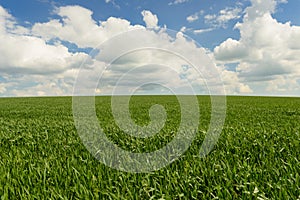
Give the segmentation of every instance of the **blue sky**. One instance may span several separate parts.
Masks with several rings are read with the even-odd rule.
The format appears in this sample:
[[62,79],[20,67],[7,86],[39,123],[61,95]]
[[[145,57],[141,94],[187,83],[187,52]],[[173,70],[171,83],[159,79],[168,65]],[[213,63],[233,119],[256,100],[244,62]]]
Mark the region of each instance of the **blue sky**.
[[[162,1],[152,0],[143,1],[139,0],[76,0],[68,1],[32,0],[21,1],[13,0],[0,0],[0,40],[2,44],[0,48],[0,96],[41,96],[72,95],[73,87],[83,62],[85,70],[93,68],[89,73],[103,72],[102,88],[95,89],[100,94],[110,94],[120,77],[132,69],[128,61],[133,59],[137,66],[146,66],[145,60],[136,59],[136,55],[129,54],[126,58],[122,58],[108,70],[104,68],[110,57],[118,55],[104,56],[105,51],[115,52],[116,44],[112,39],[114,35],[137,28],[155,28],[155,37],[145,33],[145,40],[153,40],[157,47],[169,48],[170,45],[177,45],[172,47],[175,52],[189,52],[196,55],[203,48],[216,66],[214,70],[218,71],[227,95],[269,95],[300,96],[300,63],[299,59],[300,49],[300,16],[298,12],[300,8],[300,1],[274,0],[242,0],[236,1],[226,0],[222,1],[206,0],[166,0]],[[187,72],[180,68],[186,64],[177,59],[178,64],[163,62],[155,58],[155,64],[162,62],[166,65],[172,65],[178,74],[173,77],[168,76],[169,70],[160,68],[155,65],[149,65],[147,70],[139,70],[131,77],[142,77],[147,83],[157,81],[182,93],[186,90],[181,81],[180,77],[186,77],[198,93],[207,93],[207,77],[196,76],[197,72],[192,70]],[[167,29],[171,29],[164,32],[170,35],[172,29],[175,43],[158,39],[162,33],[158,31]],[[130,81],[123,81],[122,89],[125,93],[133,90]],[[98,50],[99,55],[94,57],[88,54],[93,48]],[[185,38],[183,42],[180,33],[190,37],[195,41],[191,42]],[[108,40],[109,47],[97,47],[100,43]],[[131,41],[127,40],[126,48],[139,40]],[[149,52],[140,53],[138,55],[147,56]],[[151,44],[143,40],[142,46]],[[140,36],[144,31],[134,33]],[[197,43],[196,47],[191,43]]]

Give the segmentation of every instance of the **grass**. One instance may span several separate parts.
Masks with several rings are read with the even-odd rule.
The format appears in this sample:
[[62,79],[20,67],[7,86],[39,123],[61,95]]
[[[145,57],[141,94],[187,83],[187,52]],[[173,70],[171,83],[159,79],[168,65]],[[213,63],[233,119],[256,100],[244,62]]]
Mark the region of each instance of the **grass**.
[[[300,165],[299,161],[300,149],[299,143],[300,121],[300,98],[252,97],[227,97],[227,117],[220,139],[211,153],[203,159],[198,156],[199,150],[208,127],[210,118],[210,99],[206,96],[198,96],[201,115],[200,124],[197,136],[188,150],[177,160],[165,168],[152,173],[143,173],[135,174],[118,171],[105,166],[93,157],[86,149],[82,143],[75,129],[72,112],[72,97],[26,98],[0,98],[0,199],[88,199],[94,198],[107,199],[256,199],[300,199]],[[156,150],[167,144],[174,136],[180,120],[179,105],[174,96],[133,96],[130,105],[132,119],[138,124],[145,125],[150,121],[147,111],[155,103],[159,103],[165,106],[168,116],[167,122],[162,131],[152,138],[148,139],[136,139],[125,134],[115,125],[110,108],[110,97],[96,97],[97,116],[108,137],[125,150],[136,152],[146,152]]]

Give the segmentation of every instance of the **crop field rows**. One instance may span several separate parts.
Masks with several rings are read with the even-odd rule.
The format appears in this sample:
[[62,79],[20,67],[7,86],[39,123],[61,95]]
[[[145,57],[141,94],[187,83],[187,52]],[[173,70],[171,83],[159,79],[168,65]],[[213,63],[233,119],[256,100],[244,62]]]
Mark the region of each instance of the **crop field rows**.
[[[198,96],[200,112],[200,123],[196,137],[187,151],[177,160],[166,167],[151,173],[128,173],[109,168],[94,158],[84,146],[75,128],[72,110],[72,97],[0,98],[0,199],[88,199],[94,198],[107,199],[300,199],[300,148],[299,144],[300,120],[300,98],[274,97],[227,97],[227,113],[225,123],[220,138],[212,151],[204,158],[199,158],[199,151],[209,125],[211,112],[210,96]],[[151,121],[148,112],[150,107],[155,104],[160,104],[166,109],[167,117],[166,123],[161,131],[151,138],[140,139],[127,135],[116,125],[112,114],[110,97],[96,97],[96,111],[99,123],[108,137],[117,145],[126,151],[137,152],[151,152],[161,148],[170,142],[176,133],[180,120],[180,106],[175,96],[132,96],[130,102],[130,110],[132,119],[139,125],[146,125]]]

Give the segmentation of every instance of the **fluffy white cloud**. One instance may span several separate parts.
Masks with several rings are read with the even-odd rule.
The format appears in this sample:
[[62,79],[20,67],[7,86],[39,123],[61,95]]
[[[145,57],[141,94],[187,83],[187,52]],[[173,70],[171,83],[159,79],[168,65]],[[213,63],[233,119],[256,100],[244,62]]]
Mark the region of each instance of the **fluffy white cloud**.
[[267,81],[266,87],[265,89],[268,94],[276,95],[280,95],[285,94],[292,96],[299,96],[300,92],[300,80],[299,75],[285,75],[281,76],[277,76],[271,80],[269,81]]
[[[70,80],[69,78],[63,75],[65,72],[79,67],[83,60],[87,59],[89,62],[93,62],[87,54],[78,52],[79,53],[73,53],[69,52],[68,48],[60,44],[61,43],[50,44],[41,38],[31,34],[30,28],[26,28],[19,25],[18,24],[13,16],[7,12],[4,8],[0,6],[0,72],[0,81],[4,81],[0,85],[0,92],[2,96],[24,96],[47,95],[70,95],[72,91],[72,86],[73,82],[69,82],[68,88],[65,88],[64,82]],[[73,76],[73,81],[76,76]]]
[[66,47],[59,44],[54,45],[50,45],[40,38],[25,34],[23,33],[28,33],[31,31],[23,27],[18,26],[15,20],[4,8],[0,7],[0,44],[1,42],[0,51],[0,68],[3,73],[13,74],[17,73],[21,74],[26,73],[32,74],[33,73],[45,74],[61,72],[80,63],[84,59],[88,56],[82,53],[70,53]]
[[6,87],[4,83],[0,83],[0,94],[1,94],[7,91]]
[[144,22],[146,23],[146,27],[149,28],[157,28],[158,26],[158,20],[157,15],[152,14],[152,12],[147,10],[143,10],[141,13],[143,17]]
[[41,36],[45,39],[48,40],[53,38],[57,38],[74,43],[80,47],[86,48],[87,47],[96,47],[104,41],[113,36],[122,32],[127,31],[140,26],[131,26],[129,21],[123,19],[112,17],[109,18],[105,21],[98,23],[92,19],[92,11],[82,7],[78,6],[66,6],[58,8],[55,12],[62,18],[62,21],[55,19],[49,21],[45,23],[37,23],[33,26],[32,31],[35,35]]
[[209,14],[204,16],[205,22],[215,27],[226,27],[227,23],[232,20],[237,19],[239,19],[241,16],[242,9],[238,7],[233,8],[229,7],[226,8],[221,10],[220,10],[218,14]]
[[215,56],[219,61],[230,62],[240,62],[238,69],[241,75],[248,76],[266,76],[290,73],[299,72],[300,61],[298,56],[300,51],[300,27],[296,26],[292,26],[289,22],[285,23],[280,23],[270,15],[275,10],[276,2],[272,0],[264,1],[258,1],[254,0],[252,6],[248,8],[245,16],[243,22],[236,25],[236,26],[240,31],[241,36],[240,40],[229,39],[224,42],[214,50]]
[[0,94],[4,93],[5,91],[6,93],[6,88],[4,86],[0,85]]
[[240,58],[243,58],[247,56],[248,54],[248,48],[246,45],[242,44],[238,41],[231,38],[228,38],[227,40],[223,42],[220,46],[218,46],[214,49],[215,57],[217,60],[222,61],[222,60],[227,61],[237,62]]
[[[199,86],[198,91],[205,89],[203,85],[203,79],[207,79],[209,86],[213,83],[217,73],[212,69],[215,67],[210,64],[211,61],[206,56],[206,50],[196,46],[194,42],[188,41],[181,32],[177,33],[175,38],[171,38],[169,32],[165,29],[160,30],[159,32],[147,30],[145,29],[137,29],[124,33],[120,36],[108,41],[99,47],[100,52],[95,59],[110,64],[102,77],[102,86],[107,88],[100,88],[101,91],[109,91],[108,89],[120,82],[118,80],[124,76],[129,77],[121,84],[127,86],[127,92],[131,91],[137,84],[151,82],[157,82],[174,89],[175,88],[180,89],[180,92],[184,93],[189,83]],[[191,66],[191,62],[195,65],[196,69]],[[189,61],[185,60],[184,58],[188,59]],[[214,81],[221,84],[221,82]],[[217,92],[213,90],[212,93]]]
[[220,72],[222,77],[222,78],[225,88],[227,94],[249,94],[253,93],[253,91],[250,87],[250,86],[246,84],[241,82],[240,78],[239,78],[237,73],[232,71],[229,71],[223,68]]
[[189,22],[193,22],[199,19],[199,16],[196,14],[194,14],[189,16],[185,19]]
[[4,34],[8,32],[8,33],[21,34],[28,34],[29,32],[30,31],[26,28],[18,25],[16,22],[15,18],[9,13],[0,5],[0,34]]
[[[146,10],[142,12],[145,23],[148,28],[156,28],[151,31],[140,25],[131,25],[128,20],[111,17],[105,21],[97,22],[92,18],[92,11],[78,6],[65,6],[54,10],[60,19],[51,19],[47,22],[34,24],[32,29],[27,29],[27,34],[17,34],[12,31],[16,28],[17,24],[7,12],[2,12],[2,24],[10,23],[12,27],[8,33],[8,24],[0,27],[5,27],[1,33],[1,41],[6,48],[0,48],[2,58],[1,62],[2,72],[0,76],[6,80],[17,82],[15,86],[0,85],[1,92],[8,96],[57,95],[71,95],[81,61],[87,59],[80,72],[80,77],[77,81],[80,90],[87,94],[94,92],[111,92],[122,77],[128,77],[122,81],[122,92],[130,92],[140,83],[158,82],[179,92],[187,92],[187,85],[192,84],[196,85],[204,79],[210,77],[209,82],[214,83],[214,73],[204,64],[211,62],[205,56],[206,50],[196,46],[194,42],[187,40],[181,32],[175,33],[176,37],[170,37],[175,34],[170,32],[165,28],[159,29],[157,16]],[[89,57],[83,53],[70,53],[60,40],[70,42],[82,47],[95,47],[94,58]],[[92,90],[83,90],[88,86],[96,86],[98,79],[105,67],[108,67],[102,75],[100,83],[103,87]],[[201,73],[194,69],[184,58],[188,58],[198,67]],[[153,87],[138,85],[145,91]],[[205,83],[197,89],[205,88]],[[54,45],[53,40],[57,41]]]
[[214,53],[215,57],[219,63],[239,63],[237,69],[238,75],[241,79],[254,87],[263,88],[268,92],[277,90],[283,92],[286,90],[287,94],[292,94],[288,88],[295,87],[294,91],[298,91],[296,86],[300,87],[296,77],[300,75],[300,62],[299,58],[300,48],[300,27],[291,25],[290,22],[282,23],[273,18],[271,14],[275,12],[277,4],[286,1],[265,0],[267,1],[252,0],[252,6],[247,8],[244,18],[242,23],[238,23],[235,27],[240,30],[241,38],[238,40],[228,39],[214,49]]
[[[90,10],[77,6],[65,6],[54,10],[60,19],[51,19],[47,22],[34,24],[32,29],[19,26],[12,16],[0,6],[0,42],[4,45],[0,46],[0,59],[1,77],[14,83],[9,85],[0,83],[0,93],[7,95],[71,95],[78,68],[82,60],[87,59],[82,72],[80,82],[83,88],[97,83],[100,73],[107,67],[100,80],[100,88],[93,88],[98,92],[110,94],[118,82],[123,92],[133,91],[138,83],[151,82],[159,82],[184,94],[189,83],[197,87],[197,92],[205,90],[205,81],[219,89],[221,85],[214,85],[216,81],[214,72],[206,65],[209,61],[203,56],[208,53],[206,49],[198,47],[195,43],[188,40],[181,34],[188,29],[184,28],[177,33],[170,33],[166,28],[158,29],[158,17],[149,11],[144,10],[142,14],[146,27],[138,25],[132,25],[128,20],[111,17],[104,21],[100,22],[95,21]],[[299,68],[300,38],[300,27],[293,26],[289,23],[280,23],[273,18],[271,14],[276,11],[276,2],[269,0],[265,1],[253,0],[252,6],[246,9],[243,22],[235,26],[241,33],[241,39],[235,40],[230,38],[215,48],[212,56],[219,64],[219,72],[222,76],[226,90],[228,94],[246,94],[259,92],[258,88],[262,88],[262,94],[267,91],[275,94],[279,91],[291,94],[296,91],[300,92]],[[67,41],[75,44],[79,47],[91,47],[96,49],[93,59],[83,53],[71,53],[59,40]],[[226,9],[217,15],[210,18],[220,24],[226,24],[229,20],[236,19],[241,11],[232,9]],[[229,63],[238,63],[237,71],[231,71],[225,66]],[[183,58],[188,58],[197,66],[199,71],[195,69]],[[214,27],[210,29],[194,30],[195,34],[211,31]],[[140,90],[147,91],[154,86],[142,86]],[[145,27],[154,28],[154,30],[149,30]],[[59,41],[52,45],[53,40]],[[15,74],[24,74],[19,77]]]
[[195,21],[199,19],[199,16],[204,14],[206,12],[204,10],[200,10],[200,11],[188,16],[186,19],[189,23],[190,21],[190,23]]

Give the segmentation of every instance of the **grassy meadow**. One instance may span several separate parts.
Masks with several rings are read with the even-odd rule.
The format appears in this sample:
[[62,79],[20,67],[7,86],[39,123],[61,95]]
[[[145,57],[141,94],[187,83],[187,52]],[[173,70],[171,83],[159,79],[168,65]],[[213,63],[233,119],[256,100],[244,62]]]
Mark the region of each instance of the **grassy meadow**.
[[[177,160],[168,166],[152,173],[128,173],[109,168],[93,157],[86,149],[76,131],[74,124],[72,110],[72,97],[0,98],[0,193],[1,199],[90,199],[94,198],[103,199],[300,199],[300,136],[300,98],[272,97],[227,97],[227,115],[223,130],[218,142],[210,154],[203,158],[199,158],[199,151],[210,121],[210,98],[206,96],[198,96],[200,111],[200,123],[197,136],[188,150]],[[131,118],[138,124],[144,125],[150,122],[148,111],[152,104],[160,104],[164,106],[168,117],[164,128],[152,138],[140,139],[127,135],[120,130],[115,123],[110,109],[110,97],[96,97],[96,108],[99,121],[107,136],[119,146],[128,151],[137,152],[146,152],[153,151],[162,147],[172,140],[180,122],[180,106],[175,96],[132,96],[130,103]]]

